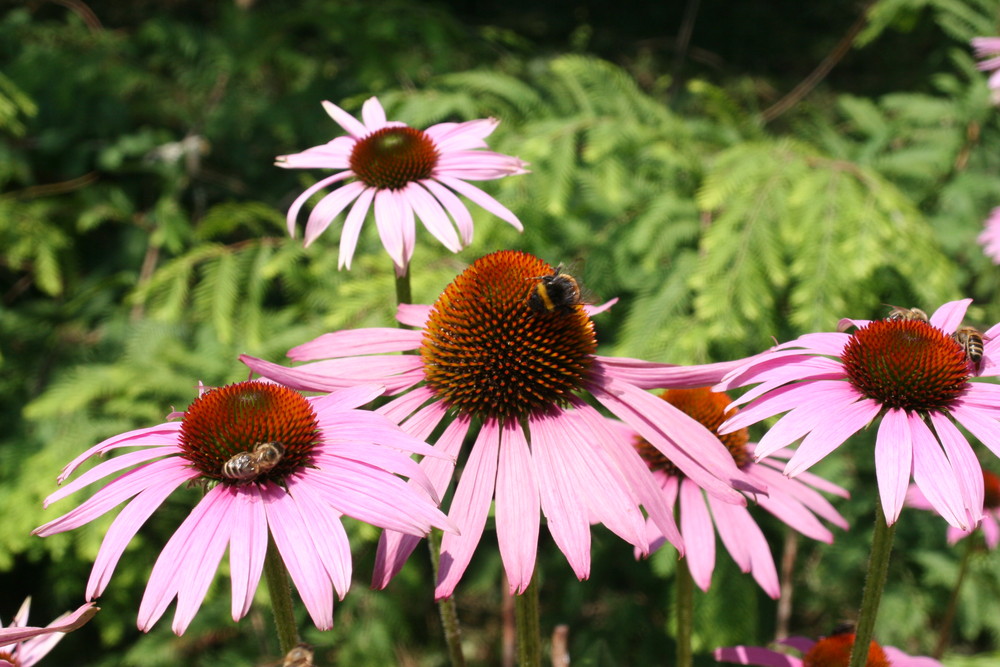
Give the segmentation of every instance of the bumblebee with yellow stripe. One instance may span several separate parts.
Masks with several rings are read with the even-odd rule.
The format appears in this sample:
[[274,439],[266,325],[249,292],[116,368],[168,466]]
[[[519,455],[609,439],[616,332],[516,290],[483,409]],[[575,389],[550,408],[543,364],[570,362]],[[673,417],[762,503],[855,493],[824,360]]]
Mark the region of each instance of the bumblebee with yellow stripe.
[[528,305],[535,313],[554,312],[564,314],[572,313],[577,305],[582,304],[581,292],[578,282],[572,275],[564,272],[561,263],[550,275],[535,277],[530,279],[537,281],[527,300]]

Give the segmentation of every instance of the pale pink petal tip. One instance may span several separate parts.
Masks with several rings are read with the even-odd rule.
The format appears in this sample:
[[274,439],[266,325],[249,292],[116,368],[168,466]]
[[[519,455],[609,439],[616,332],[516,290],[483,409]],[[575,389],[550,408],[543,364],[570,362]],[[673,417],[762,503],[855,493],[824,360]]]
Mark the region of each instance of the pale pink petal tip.
[[[60,616],[46,627],[35,627],[19,625],[13,625],[7,628],[0,628],[0,646],[21,642],[31,638],[54,633],[65,633],[73,631],[81,627],[94,617],[100,609],[91,601],[83,605],[73,612]],[[20,618],[20,612],[15,622],[27,623],[27,618]],[[27,609],[23,605],[22,610]]]

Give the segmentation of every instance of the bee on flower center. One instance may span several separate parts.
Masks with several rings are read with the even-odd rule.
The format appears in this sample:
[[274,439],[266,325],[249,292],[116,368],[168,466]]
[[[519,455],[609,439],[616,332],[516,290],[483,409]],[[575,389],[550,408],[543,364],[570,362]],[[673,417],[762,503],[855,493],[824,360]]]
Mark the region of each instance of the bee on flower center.
[[905,308],[887,304],[891,310],[889,314],[885,319],[889,321],[916,321],[929,322],[929,318],[925,312],[918,308]]
[[281,461],[285,450],[283,445],[279,442],[265,442],[256,444],[252,452],[243,451],[236,454],[223,464],[221,474],[228,479],[239,481],[247,481],[270,471]]
[[581,292],[578,282],[572,275],[563,271],[561,264],[555,268],[552,274],[531,278],[536,284],[527,300],[528,305],[535,313],[554,312],[568,314],[573,312],[575,306],[582,303]]
[[962,326],[951,336],[962,348],[965,353],[967,359],[978,370],[984,354],[984,339],[983,334],[973,327],[967,326]]

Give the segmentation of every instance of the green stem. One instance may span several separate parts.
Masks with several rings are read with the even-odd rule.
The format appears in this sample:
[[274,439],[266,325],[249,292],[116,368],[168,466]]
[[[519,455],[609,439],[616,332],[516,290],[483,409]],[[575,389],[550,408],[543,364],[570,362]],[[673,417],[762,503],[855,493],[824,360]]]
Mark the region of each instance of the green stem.
[[946,612],[942,620],[940,633],[932,657],[939,660],[942,656],[949,643],[951,630],[957,611],[959,593],[967,573],[972,553],[975,549],[978,532],[966,537],[965,547],[958,574],[950,598]]
[[408,304],[412,303],[412,296],[409,270],[402,276],[396,276],[395,280],[396,298],[397,304]]
[[290,587],[287,571],[272,537],[269,534],[264,566],[264,571],[275,621],[280,646],[282,654],[286,654],[294,648],[300,641],[294,614]]
[[[454,667],[465,667],[465,662],[461,642],[461,627],[458,619],[456,603],[453,596],[437,600],[437,603],[451,664]],[[435,581],[437,580],[440,556],[441,534],[439,530],[432,530],[427,539]]]
[[693,655],[692,651],[694,583],[685,557],[677,561],[675,585],[677,608],[676,667],[691,667],[693,663]]
[[531,582],[522,594],[515,596],[515,610],[518,650],[518,667],[541,667],[542,653],[540,629],[539,598],[535,576]]
[[855,632],[855,638],[849,667],[864,667],[867,661],[869,648],[881,599],[886,581],[895,527],[887,524],[880,498],[876,501],[876,513],[868,568],[862,602]]

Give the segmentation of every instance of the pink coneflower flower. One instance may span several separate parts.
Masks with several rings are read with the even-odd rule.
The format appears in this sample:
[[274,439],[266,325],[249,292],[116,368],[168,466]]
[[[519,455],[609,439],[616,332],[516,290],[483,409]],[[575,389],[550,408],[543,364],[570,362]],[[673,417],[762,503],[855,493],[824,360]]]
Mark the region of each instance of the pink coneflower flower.
[[[685,557],[694,582],[705,592],[709,588],[715,563],[715,536],[713,524],[728,551],[744,573],[749,572],[768,595],[776,600],[781,593],[774,561],[765,536],[746,507],[723,502],[706,493],[678,470],[662,453],[640,437],[633,436],[635,446],[652,471],[670,507],[679,506],[680,529],[686,549]],[[834,537],[817,517],[821,517],[844,529],[848,528],[847,522],[816,489],[844,497],[850,495],[844,489],[807,472],[795,480],[783,476],[777,464],[770,459],[753,462],[754,444],[750,442],[745,428],[718,437],[740,469],[757,485],[768,489],[768,495],[755,498],[759,505],[790,527],[809,537],[830,544]],[[674,389],[664,392],[662,398],[715,433],[725,418],[730,401],[729,396],[706,388]],[[648,521],[647,526],[651,549],[656,549],[664,543],[654,523]],[[790,453],[782,449],[773,456],[786,460]]]
[[468,210],[455,193],[464,196],[521,231],[523,227],[515,215],[489,195],[466,181],[491,180],[527,172],[521,159],[485,150],[485,140],[500,122],[494,118],[457,123],[441,123],[422,131],[388,119],[375,96],[364,103],[361,122],[331,102],[322,102],[326,112],[349,134],[303,152],[276,158],[278,166],[289,168],[317,168],[342,170],[308,188],[292,203],[287,216],[289,231],[294,237],[297,214],[306,201],[321,189],[346,179],[355,179],[323,198],[310,214],[305,231],[305,245],[312,243],[346,207],[355,202],[346,218],[340,240],[339,266],[349,268],[362,224],[374,202],[376,224],[384,246],[402,276],[412,255],[415,238],[414,216],[420,219],[429,232],[451,251],[456,253],[473,240],[473,222]]
[[854,333],[814,333],[780,345],[727,376],[720,387],[729,388],[761,383],[735,402],[748,404],[743,411],[722,425],[720,432],[729,432],[788,411],[759,441],[754,455],[760,459],[804,437],[783,471],[790,476],[800,474],[875,420],[879,421],[874,455],[879,493],[888,524],[897,520],[911,476],[935,509],[952,525],[967,530],[979,522],[984,501],[981,466],[956,421],[1000,456],[1000,385],[969,381],[976,375],[1000,375],[996,357],[1000,324],[985,334],[983,356],[965,347],[952,335],[960,325],[971,299],[945,303],[928,320],[921,310],[894,309],[888,319],[876,321],[842,320],[841,329],[856,325]]
[[[804,637],[794,637],[778,640],[778,643],[793,648],[802,654],[801,658],[763,647],[745,646],[728,647],[716,649],[714,656],[717,661],[763,667],[848,667],[851,651],[853,647],[855,636],[853,632],[844,632],[816,640]],[[869,650],[866,667],[944,667],[941,663],[933,658],[910,656],[897,648],[889,646],[883,647],[872,641]]]
[[[481,538],[493,500],[499,548],[512,592],[523,592],[531,580],[537,551],[540,511],[546,515],[549,532],[579,578],[587,578],[590,567],[590,524],[601,523],[645,552],[648,547],[641,505],[669,542],[683,548],[669,508],[643,460],[598,411],[580,397],[587,394],[633,428],[710,493],[728,502],[746,503],[731,485],[752,486],[716,437],[693,419],[645,391],[645,387],[702,386],[737,365],[732,363],[686,368],[595,355],[597,340],[590,314],[596,310],[579,303],[575,281],[530,254],[503,250],[477,260],[447,287],[433,306],[401,306],[398,319],[417,330],[364,329],[327,334],[289,351],[292,360],[313,362],[292,369],[246,356],[240,358],[255,372],[293,388],[327,391],[376,378],[399,397],[379,410],[420,439],[446,423],[435,445],[444,455],[456,458],[467,436],[479,429],[452,499],[450,513],[461,533],[444,535],[436,596],[451,596]],[[375,586],[384,586],[404,563],[417,540],[390,532],[379,545]],[[453,471],[427,458],[421,463],[442,497]]]
[[[363,385],[319,398],[306,398],[284,387],[253,380],[210,390],[195,399],[181,420],[115,436],[86,451],[62,471],[60,483],[89,457],[123,447],[140,448],[99,464],[46,499],[46,506],[88,485],[131,467],[73,510],[33,531],[44,537],[84,525],[128,499],[132,499],[114,520],[101,546],[87,586],[87,599],[101,595],[130,539],[172,492],[185,483],[203,482],[208,490],[164,547],[153,567],[138,614],[138,627],[145,632],[160,618],[175,596],[178,602],[172,629],[181,635],[199,608],[222,557],[228,546],[232,585],[232,617],[237,621],[248,612],[261,576],[269,533],[315,625],[322,630],[332,627],[333,591],[342,599],[352,579],[350,549],[340,517],[345,514],[377,526],[422,535],[434,526],[449,528],[450,523],[429,499],[434,492],[422,471],[403,452],[440,456],[431,447],[410,437],[382,415],[354,409],[382,393],[382,387]],[[423,494],[405,482],[394,473],[404,474],[423,486]]]
[[[993,551],[1000,543],[1000,478],[991,472],[983,469],[984,495],[984,514],[980,526],[987,548]],[[906,498],[906,505],[919,509],[935,511],[933,507],[917,487],[911,485]],[[975,528],[968,530],[963,530],[949,525],[947,529],[947,542],[952,545],[975,532]]]
[[996,207],[992,211],[990,215],[985,222],[984,229],[977,238],[978,242],[983,248],[984,254],[992,260],[994,264],[1000,264],[1000,207]]
[[52,650],[67,633],[77,629],[89,621],[99,610],[92,602],[88,602],[73,612],[60,615],[46,627],[35,627],[27,626],[30,604],[30,597],[24,601],[9,627],[4,628],[0,624],[0,667],[30,667],[34,665]]
[[1000,102],[1000,37],[977,37],[970,40],[977,56],[975,57],[985,59],[978,63],[978,68],[983,71],[992,71],[987,85],[992,89],[995,102]]

